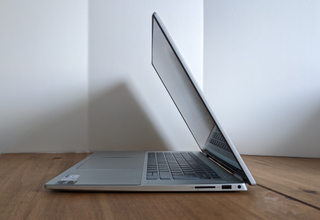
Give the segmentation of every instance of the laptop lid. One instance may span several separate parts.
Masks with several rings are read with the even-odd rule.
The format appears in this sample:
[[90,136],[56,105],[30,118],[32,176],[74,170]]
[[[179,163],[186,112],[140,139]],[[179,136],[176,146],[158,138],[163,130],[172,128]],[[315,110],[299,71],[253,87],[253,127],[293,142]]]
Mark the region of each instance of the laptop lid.
[[205,100],[203,95],[177,48],[157,13],[154,13],[152,17],[152,64],[176,106],[202,152],[211,158],[215,162],[245,182],[252,185],[256,184],[252,176],[247,168],[238,152],[225,132]]

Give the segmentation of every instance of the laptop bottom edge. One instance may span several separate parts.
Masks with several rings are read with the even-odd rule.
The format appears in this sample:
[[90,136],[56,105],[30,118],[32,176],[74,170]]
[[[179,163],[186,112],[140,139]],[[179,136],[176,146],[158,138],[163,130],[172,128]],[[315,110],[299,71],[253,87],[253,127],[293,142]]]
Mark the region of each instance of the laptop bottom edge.
[[216,191],[247,191],[247,187],[245,183],[241,183],[231,184],[225,183],[227,184],[203,184],[181,185],[155,185],[149,186],[151,185],[146,186],[140,185],[131,186],[129,185],[125,186],[121,186],[91,185],[93,186],[87,185],[83,186],[79,185],[70,187],[66,186],[45,185],[45,188],[49,189],[67,191],[116,191],[149,192],[174,192],[172,191],[178,192],[182,192],[191,191],[195,192]]

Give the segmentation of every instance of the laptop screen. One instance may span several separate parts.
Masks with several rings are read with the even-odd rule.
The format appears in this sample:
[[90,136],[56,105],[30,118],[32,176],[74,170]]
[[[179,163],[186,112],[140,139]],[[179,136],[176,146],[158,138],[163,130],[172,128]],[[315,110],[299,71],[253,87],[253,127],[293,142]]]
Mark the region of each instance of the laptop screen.
[[167,90],[180,113],[200,148],[207,152],[218,161],[227,162],[229,167],[238,170],[242,170],[237,160],[233,154],[228,144],[216,124],[213,118],[194,85],[189,75],[183,62],[179,57],[172,42],[169,40],[170,36],[166,36],[163,25],[159,25],[159,21],[153,15],[152,42],[152,64]]

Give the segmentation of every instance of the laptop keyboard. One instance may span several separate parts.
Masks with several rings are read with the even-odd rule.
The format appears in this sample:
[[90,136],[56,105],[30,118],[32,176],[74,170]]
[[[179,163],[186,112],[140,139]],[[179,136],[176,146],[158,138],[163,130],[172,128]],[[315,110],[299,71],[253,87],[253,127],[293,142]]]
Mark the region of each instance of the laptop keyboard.
[[147,173],[147,180],[184,180],[207,179],[220,178],[214,171],[191,152],[148,152]]

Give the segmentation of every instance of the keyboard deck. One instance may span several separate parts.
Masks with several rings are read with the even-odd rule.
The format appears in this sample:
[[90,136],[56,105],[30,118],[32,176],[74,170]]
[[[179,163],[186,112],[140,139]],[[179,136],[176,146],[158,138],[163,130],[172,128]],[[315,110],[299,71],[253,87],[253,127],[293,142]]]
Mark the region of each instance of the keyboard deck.
[[221,178],[212,169],[197,157],[194,153],[190,152],[148,152],[147,172],[146,176],[147,180],[185,180],[206,179]]

